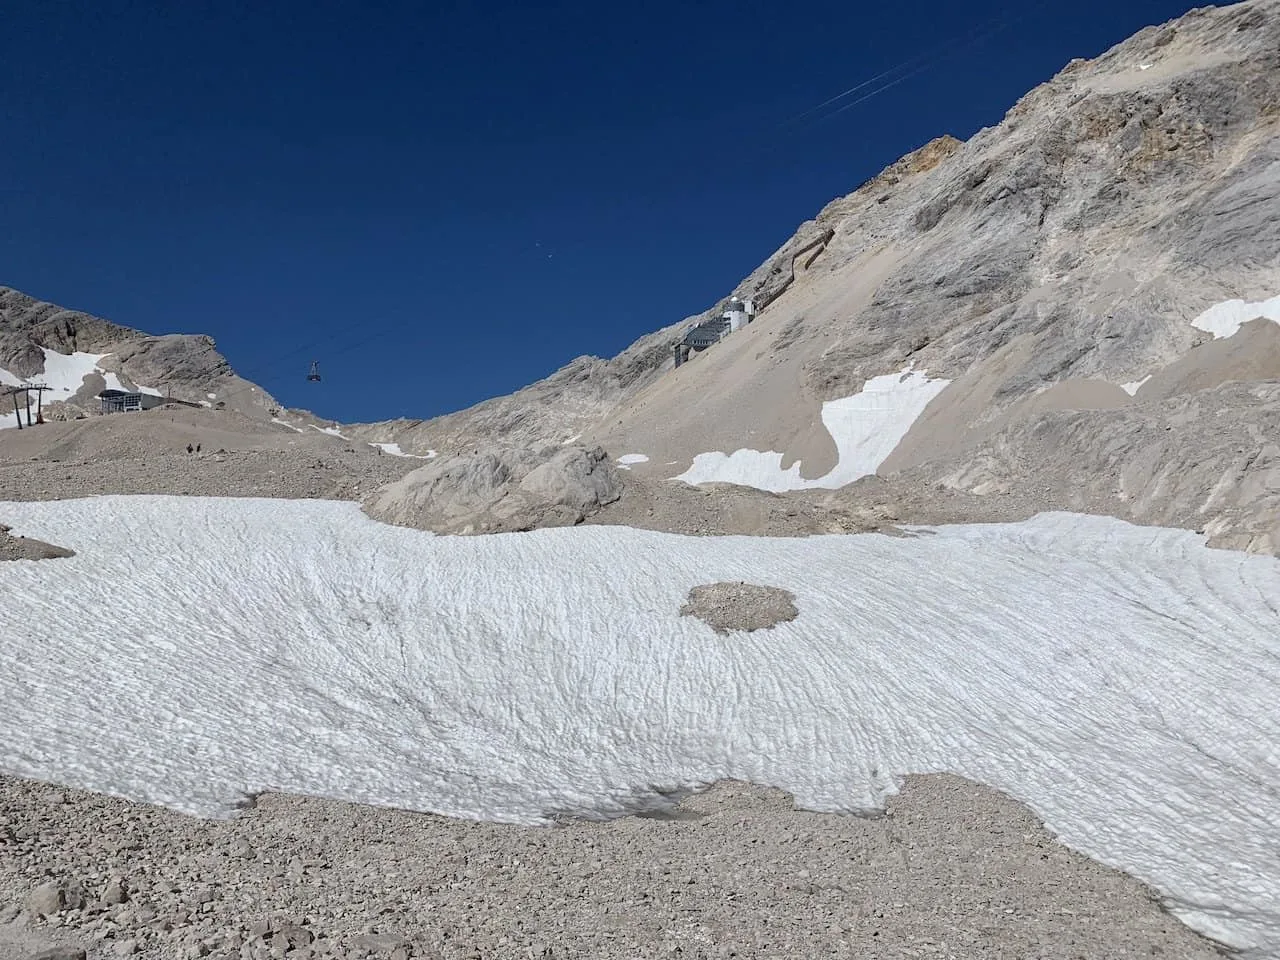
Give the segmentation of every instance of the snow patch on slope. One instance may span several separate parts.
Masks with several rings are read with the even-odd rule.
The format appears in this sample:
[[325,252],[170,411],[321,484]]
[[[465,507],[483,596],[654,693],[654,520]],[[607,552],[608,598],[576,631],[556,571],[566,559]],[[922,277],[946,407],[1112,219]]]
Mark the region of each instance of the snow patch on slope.
[[1134,396],[1141,386],[1151,379],[1151,373],[1139,380],[1127,382],[1120,385],[1121,389],[1131,396]]
[[[46,348],[41,348],[44,355],[44,370],[40,377],[52,390],[51,400],[68,399],[58,394],[74,394],[81,388],[86,377],[97,374],[103,377],[106,389],[129,391],[116,374],[102,370],[100,366],[101,361],[110,354],[95,355],[79,351],[69,355]],[[160,395],[158,391],[140,388],[143,392]]]
[[644,454],[625,454],[615,459],[620,469],[625,469],[630,470],[633,464],[644,463],[649,462],[649,457]]
[[429,449],[427,455],[414,455],[403,452],[397,443],[371,443],[368,445],[381,449],[384,453],[399,457],[423,459],[434,459],[437,455],[437,451]]
[[[1183,920],[1232,944],[1280,950],[1280,874],[1273,868],[1280,841],[1280,716],[1273,707],[1280,678],[1280,560],[1204,548],[1202,536],[1099,518],[1047,513],[1025,523],[944,527],[921,537],[689,538],[615,527],[539,530],[512,536],[439,537],[373,522],[352,502],[118,496],[54,502],[0,503],[0,516],[19,533],[75,549],[70,559],[0,564],[0,770],[211,815],[229,815],[242,795],[267,788],[488,820],[536,823],[557,810],[613,816],[660,803],[650,784],[695,787],[726,777],[786,788],[808,809],[846,811],[879,807],[904,772],[948,770],[995,786],[1028,803],[1065,843],[1155,885]],[[796,594],[799,619],[722,644],[707,626],[677,613],[690,587],[715,579],[782,586]]]
[[[66,400],[80,390],[86,377],[97,374],[103,377],[106,389],[130,391],[115,373],[104,371],[99,364],[111,353],[98,355],[82,352],[63,354],[45,347],[41,347],[44,357],[43,372],[31,378],[20,378],[8,371],[0,368],[0,384],[14,386],[42,382],[51,389],[45,399],[49,401]],[[155,396],[163,396],[160,390],[140,385],[136,391]]]
[[1192,327],[1212,333],[1215,339],[1226,338],[1234,335],[1243,324],[1261,317],[1280,323],[1280,295],[1264,301],[1248,302],[1241,299],[1233,299],[1221,302],[1209,308],[1191,321]]
[[749,486],[773,492],[818,488],[835,489],[874,473],[898,445],[931,400],[952,382],[946,379],[929,379],[924,372],[907,368],[899,373],[870,378],[858,394],[824,403],[821,418],[837,447],[838,463],[826,476],[812,480],[803,479],[799,460],[785,471],[780,467],[784,454],[772,451],[762,452],[745,448],[728,455],[720,452],[698,454],[687,471],[673,479],[692,484],[719,482]]

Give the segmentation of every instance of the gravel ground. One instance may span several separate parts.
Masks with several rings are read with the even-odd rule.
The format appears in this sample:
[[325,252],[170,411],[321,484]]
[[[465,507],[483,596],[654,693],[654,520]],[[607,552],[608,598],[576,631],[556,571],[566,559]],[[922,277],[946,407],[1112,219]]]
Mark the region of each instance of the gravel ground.
[[749,535],[754,536],[801,536],[869,532],[903,535],[899,525],[1016,522],[1045,511],[1069,509],[1077,512],[1124,516],[1123,505],[1100,497],[1080,501],[1068,507],[1055,500],[1049,491],[1019,490],[996,496],[980,496],[942,486],[934,472],[923,469],[887,479],[872,475],[836,491],[812,491],[777,494],[734,485],[716,483],[693,487],[675,481],[628,476],[620,499],[584,521],[589,524],[622,525],[693,536]]
[[0,561],[23,559],[47,559],[74,555],[72,551],[29,538],[12,536],[5,524],[0,524]]
[[1149,890],[1130,878],[1073,853],[1049,837],[1025,807],[994,791],[953,776],[910,777],[880,818],[798,812],[784,793],[727,781],[683,800],[673,815],[536,828],[477,823],[268,793],[233,821],[203,821],[153,807],[23,780],[0,779],[0,922],[0,959],[25,957],[50,941],[83,948],[89,958],[365,958],[873,957],[878,958],[1208,958],[1222,955],[1161,910]]
[[36,461],[0,462],[0,501],[56,500],[103,494],[167,494],[201,496],[234,496],[357,500],[415,468],[422,461],[343,450],[324,452],[283,450],[279,451],[203,452],[197,455],[175,454],[134,459],[90,460],[56,462]]

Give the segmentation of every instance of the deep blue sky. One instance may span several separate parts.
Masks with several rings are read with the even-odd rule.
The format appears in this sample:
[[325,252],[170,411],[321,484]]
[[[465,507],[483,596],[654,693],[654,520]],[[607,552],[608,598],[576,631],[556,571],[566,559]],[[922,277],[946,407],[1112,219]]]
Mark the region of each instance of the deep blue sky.
[[[309,2],[58,3],[8,1],[0,14],[5,42],[0,71],[0,283],[149,332],[208,332],[239,372],[263,384],[284,403],[344,421],[434,416],[525,385],[584,352],[610,357],[640,335],[711,306],[818,209],[937,134],[966,137],[998,121],[1017,98],[1077,56],[1095,56],[1142,27],[1185,13],[1187,0],[899,0],[888,4],[730,0],[633,4],[570,2]],[[977,31],[979,40],[927,59],[930,68],[833,117],[785,125],[798,114],[880,72]],[[325,375],[318,386],[303,379],[313,356]],[[983,40],[980,28],[1023,17]]]

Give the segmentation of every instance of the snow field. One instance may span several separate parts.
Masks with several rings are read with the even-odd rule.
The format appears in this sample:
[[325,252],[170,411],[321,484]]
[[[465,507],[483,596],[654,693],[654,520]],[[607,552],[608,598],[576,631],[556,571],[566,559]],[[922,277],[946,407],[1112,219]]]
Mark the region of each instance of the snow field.
[[[21,378],[0,367],[0,385],[17,386],[27,383],[43,382],[52,389],[45,397],[45,402],[65,400],[80,390],[86,377],[96,373],[102,376],[105,382],[105,389],[128,390],[115,373],[103,371],[100,367],[101,361],[110,354],[96,355],[80,351],[69,355],[42,347],[44,357],[43,372],[31,378]],[[11,416],[7,418],[0,417],[0,429],[17,426],[16,419]],[[138,392],[162,397],[161,391],[149,387],[138,386]]]
[[858,394],[824,403],[821,414],[823,423],[837,446],[838,462],[825,476],[810,481],[801,476],[799,460],[784,471],[781,466],[784,453],[740,449],[729,455],[720,452],[700,453],[684,473],[673,478],[689,484],[724,482],[754,487],[772,492],[818,488],[834,489],[876,472],[896,447],[931,400],[950,384],[950,379],[932,379],[908,367],[899,373],[870,378]]
[[[1131,526],[1109,518],[1048,514],[1022,524],[947,527],[906,539],[874,535],[797,539],[689,538],[624,528],[587,527],[488,537],[440,537],[372,522],[351,502],[103,496],[97,499],[0,504],[0,516],[20,533],[77,550],[71,559],[0,563],[0,702],[0,769],[203,814],[228,815],[243,794],[272,789],[499,821],[536,822],[559,810],[607,817],[662,803],[657,792],[732,777],[788,789],[809,809],[845,811],[879,807],[901,773],[949,770],[995,786],[1028,803],[1067,844],[1152,883],[1195,928],[1235,944],[1280,951],[1280,754],[1280,614],[1280,561],[1209,549],[1192,533]],[[739,579],[792,590],[801,617],[770,630],[722,637],[677,610],[694,584]]]
[[371,443],[368,445],[381,449],[384,453],[400,457],[422,459],[433,459],[438,453],[434,450],[428,450],[427,455],[416,455],[404,453],[401,449],[398,443]]
[[1264,301],[1248,302],[1241,299],[1233,299],[1221,302],[1211,307],[1192,320],[1192,327],[1212,333],[1215,339],[1226,338],[1235,334],[1243,324],[1261,317],[1280,323],[1280,295]]
[[[1280,295],[1263,301],[1249,302],[1242,299],[1231,299],[1214,304],[1191,321],[1193,327],[1213,334],[1214,340],[1228,338],[1236,334],[1242,325],[1255,319],[1264,318],[1280,324]],[[1119,384],[1131,397],[1153,376],[1149,374],[1140,380]]]
[[1147,381],[1151,379],[1152,374],[1150,374],[1136,381],[1132,381],[1120,384],[1121,389],[1131,396],[1135,396],[1137,392]]

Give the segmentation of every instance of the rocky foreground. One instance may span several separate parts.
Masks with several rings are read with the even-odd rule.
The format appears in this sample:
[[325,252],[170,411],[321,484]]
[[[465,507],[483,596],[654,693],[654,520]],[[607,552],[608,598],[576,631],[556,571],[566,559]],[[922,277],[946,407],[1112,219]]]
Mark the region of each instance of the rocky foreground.
[[691,958],[1078,958],[1221,957],[1221,952],[1162,911],[1150,890],[1124,875],[1075,854],[1051,838],[1025,807],[996,792],[953,776],[911,777],[880,818],[798,812],[784,793],[724,782],[662,814],[600,823],[566,819],[552,828],[505,826],[279,795],[263,795],[232,821],[206,821],[139,804],[12,778],[0,778],[0,960],[51,957],[258,960],[269,958]]

